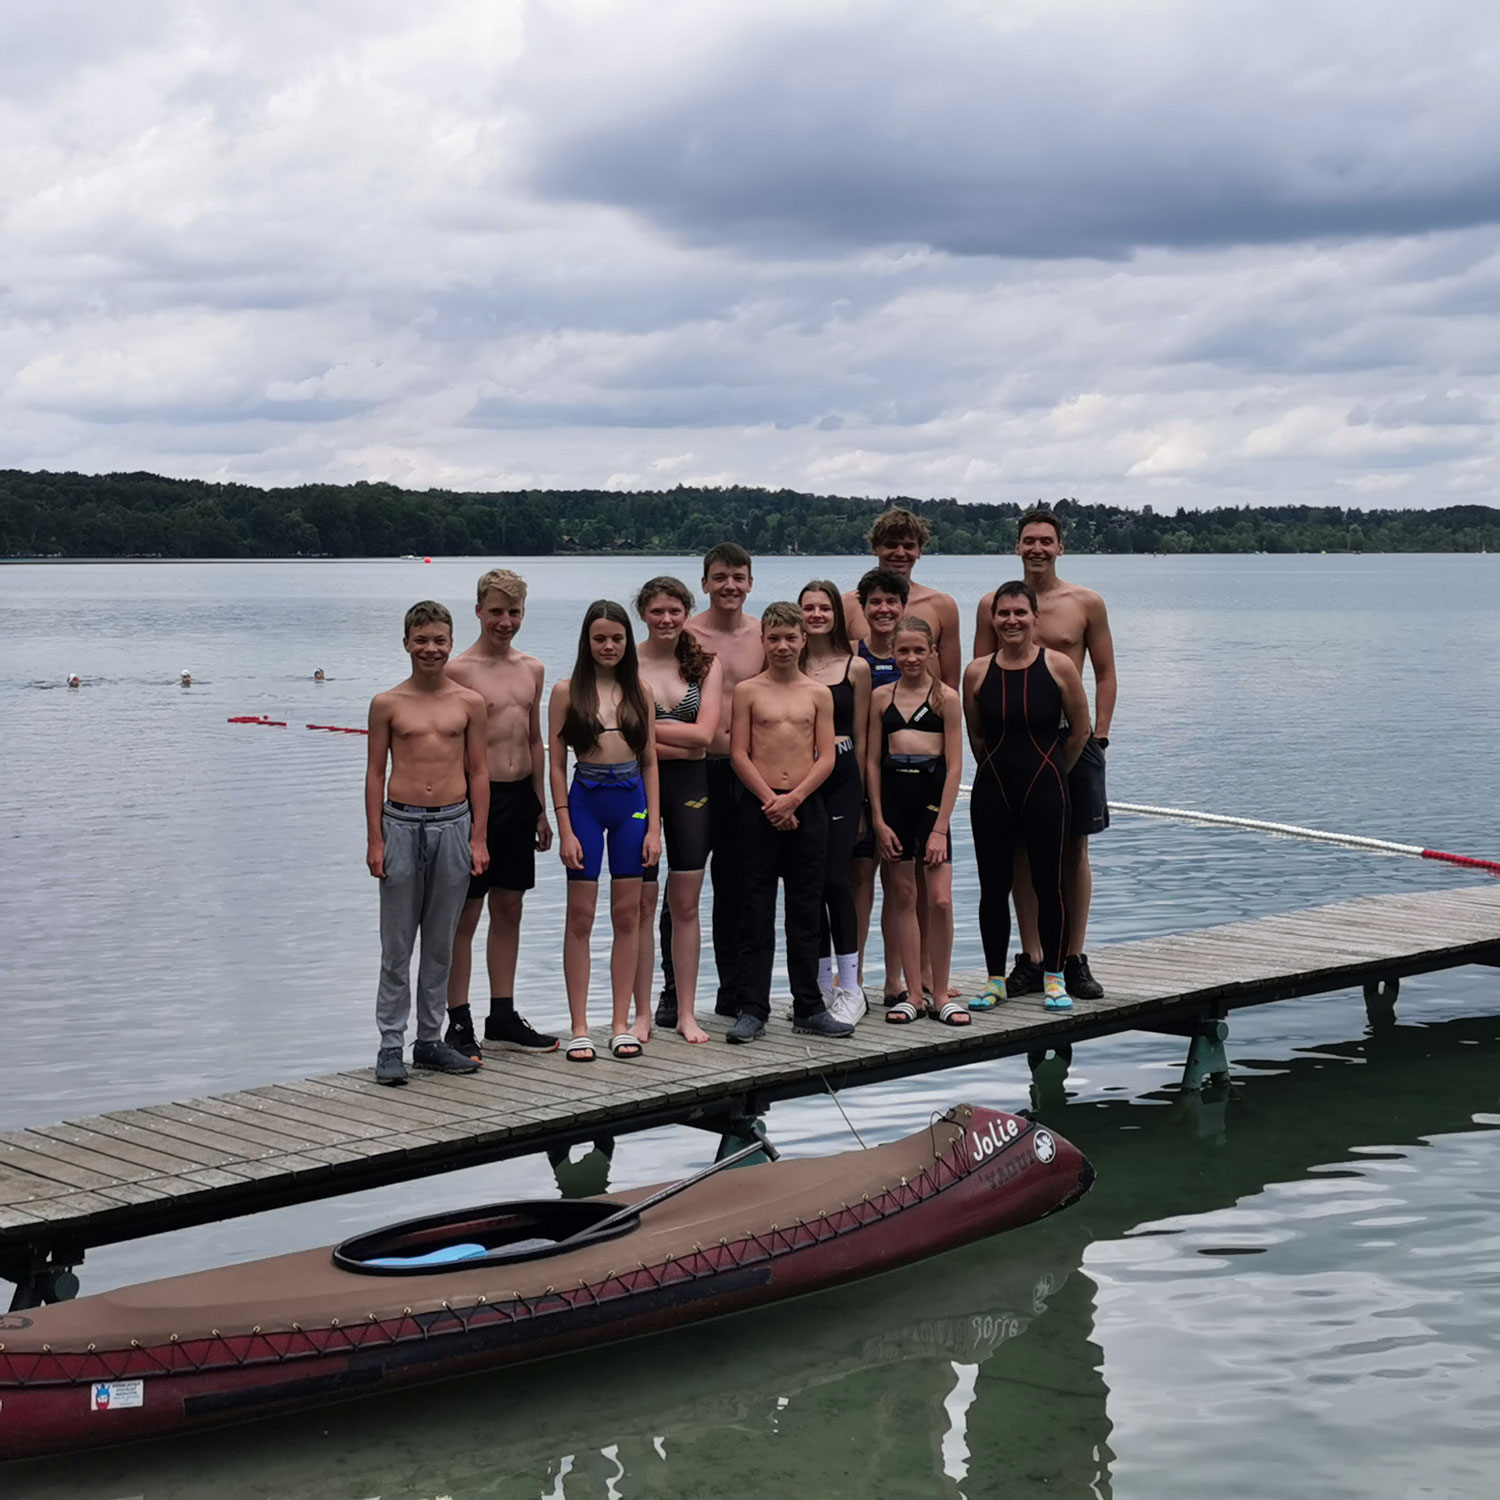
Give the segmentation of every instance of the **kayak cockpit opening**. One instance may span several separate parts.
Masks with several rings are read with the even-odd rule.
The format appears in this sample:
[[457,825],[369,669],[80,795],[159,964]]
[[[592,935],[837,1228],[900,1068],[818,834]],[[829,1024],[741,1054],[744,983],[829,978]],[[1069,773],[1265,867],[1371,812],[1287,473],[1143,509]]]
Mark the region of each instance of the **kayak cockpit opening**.
[[332,1261],[343,1270],[367,1275],[394,1276],[426,1275],[537,1260],[629,1234],[639,1226],[639,1214],[628,1213],[621,1219],[622,1205],[596,1201],[541,1200],[496,1204],[416,1219],[351,1238],[333,1248]]

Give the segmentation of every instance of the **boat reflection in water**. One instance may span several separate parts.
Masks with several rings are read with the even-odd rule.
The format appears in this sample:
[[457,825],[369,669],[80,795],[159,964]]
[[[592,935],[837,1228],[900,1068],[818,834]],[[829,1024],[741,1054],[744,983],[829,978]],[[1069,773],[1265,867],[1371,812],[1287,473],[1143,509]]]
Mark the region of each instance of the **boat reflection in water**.
[[1095,1340],[1095,1284],[1085,1269],[1090,1245],[1163,1229],[1159,1221],[1215,1211],[1373,1145],[1396,1147],[1439,1133],[1473,1131],[1473,1112],[1492,1108],[1500,1020],[1487,1018],[1385,1028],[1367,1038],[1258,1067],[1246,1059],[1221,1132],[1197,1102],[1171,1094],[1081,1102],[1049,1110],[1044,1118],[1088,1155],[1100,1172],[1092,1193],[1065,1214],[888,1275],[740,1317],[514,1369],[221,1432],[0,1470],[0,1490],[41,1500],[181,1500],[200,1495],[412,1500],[422,1497],[638,1496],[1043,1496],[1109,1500],[1113,1461],[1104,1354]]

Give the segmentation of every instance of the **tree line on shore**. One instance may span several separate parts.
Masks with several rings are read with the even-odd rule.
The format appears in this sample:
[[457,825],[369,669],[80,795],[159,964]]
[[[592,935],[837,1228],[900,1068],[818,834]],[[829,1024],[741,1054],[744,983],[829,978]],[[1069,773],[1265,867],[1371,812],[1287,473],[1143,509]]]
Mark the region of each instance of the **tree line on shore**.
[[[132,473],[98,475],[0,470],[0,556],[64,558],[239,558],[396,556],[410,554],[514,556],[610,552],[694,555],[729,537],[758,554],[859,555],[868,551],[864,535],[875,515],[891,504],[906,505],[932,526],[931,553],[970,554],[1011,552],[1021,506],[892,496],[877,500],[739,486],[680,486],[664,491],[530,490],[487,492],[406,489],[385,483],[313,484],[271,489]],[[1429,510],[1366,510],[1288,505],[1161,512],[1082,503],[1071,498],[1048,502],[1065,519],[1069,551],[1103,553],[1500,552],[1500,509],[1472,504]]]

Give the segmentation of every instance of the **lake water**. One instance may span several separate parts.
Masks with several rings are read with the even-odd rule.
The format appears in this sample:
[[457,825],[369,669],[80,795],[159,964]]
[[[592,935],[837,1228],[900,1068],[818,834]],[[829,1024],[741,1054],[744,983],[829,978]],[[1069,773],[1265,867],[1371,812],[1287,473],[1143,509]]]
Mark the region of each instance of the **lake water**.
[[[1359,994],[1323,996],[1235,1013],[1229,1046],[1236,1091],[1221,1111],[1177,1094],[1181,1043],[1135,1033],[1078,1047],[1066,1101],[1043,1114],[1096,1162],[1096,1191],[1058,1219],[796,1307],[290,1421],[0,1473],[5,1497],[282,1497],[403,1500],[481,1497],[1080,1496],[1488,1496],[1494,1493],[1500,1377],[1500,975],[1468,969],[1403,982],[1395,1027],[1370,1034]],[[424,595],[449,604],[464,640],[479,559],[292,564],[18,565],[0,567],[0,705],[7,740],[0,803],[0,1130],[373,1061],[377,899],[363,864],[363,737],[307,732],[305,722],[362,726],[369,696],[404,675],[401,612]],[[1067,558],[1064,571],[1107,597],[1121,665],[1109,780],[1115,798],[1289,821],[1493,857],[1500,853],[1500,557]],[[1473,877],[1421,862],[1123,816],[1094,843],[1096,892],[1089,947],[1370,893],[1452,887]],[[90,1253],[84,1290],[326,1242],[368,1225],[485,1197],[554,1191],[546,1164],[525,1160]],[[522,643],[559,676],[571,665],[583,606],[664,571],[695,580],[691,559],[522,559],[532,593]],[[1015,1060],[848,1092],[844,1107],[867,1141],[907,1133],[957,1098],[1022,1105],[1030,1080]],[[533,1022],[561,1028],[561,871],[549,855],[527,909],[517,995]],[[622,1138],[612,1185],[661,1180],[703,1164],[706,1138],[683,1129]],[[778,1104],[769,1128],[792,1154],[846,1149],[851,1137],[830,1101]],[[790,596],[813,575],[853,584],[859,559],[762,559],[752,604]],[[964,610],[1014,570],[1002,559],[930,557],[918,576],[955,594]],[[973,867],[964,815],[955,819],[959,966],[979,964]],[[288,730],[227,724],[241,713],[288,720]],[[604,1016],[603,942],[596,946],[594,1010]]]

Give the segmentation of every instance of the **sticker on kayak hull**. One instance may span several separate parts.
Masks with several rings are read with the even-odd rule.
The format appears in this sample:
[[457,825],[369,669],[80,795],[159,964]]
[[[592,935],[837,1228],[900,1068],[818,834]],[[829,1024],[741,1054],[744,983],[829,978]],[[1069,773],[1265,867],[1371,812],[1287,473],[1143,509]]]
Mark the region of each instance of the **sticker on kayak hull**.
[[144,1383],[142,1379],[92,1383],[90,1391],[90,1405],[92,1411],[138,1408],[144,1405]]
[[1034,1133],[1033,1142],[1036,1159],[1044,1164],[1049,1163],[1055,1158],[1056,1148],[1054,1139],[1049,1132],[1043,1129],[1038,1129]]

